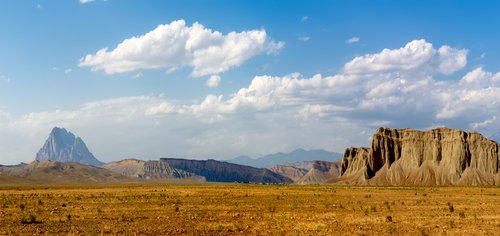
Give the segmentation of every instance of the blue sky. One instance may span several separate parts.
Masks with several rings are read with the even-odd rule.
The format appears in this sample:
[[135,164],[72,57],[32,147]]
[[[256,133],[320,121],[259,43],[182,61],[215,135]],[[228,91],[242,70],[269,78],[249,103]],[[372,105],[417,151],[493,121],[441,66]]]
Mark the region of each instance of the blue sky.
[[153,159],[166,156],[225,159],[241,155],[257,156],[280,151],[286,152],[297,148],[322,149],[340,152],[347,146],[367,145],[372,132],[379,126],[425,129],[442,126],[478,131],[489,135],[499,131],[500,92],[499,3],[495,1],[135,1],[97,0],[83,3],[79,1],[0,1],[0,163],[8,164],[31,161],[53,126],[65,127],[82,137],[97,157],[105,162],[126,157]]

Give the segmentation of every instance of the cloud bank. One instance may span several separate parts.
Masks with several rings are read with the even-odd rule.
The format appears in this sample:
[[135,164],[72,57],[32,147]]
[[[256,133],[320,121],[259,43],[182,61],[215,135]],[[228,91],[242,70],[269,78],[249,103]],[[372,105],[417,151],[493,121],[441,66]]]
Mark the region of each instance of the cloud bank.
[[160,25],[155,29],[143,35],[126,39],[111,50],[103,47],[94,54],[88,54],[80,59],[79,67],[89,67],[95,71],[103,71],[108,74],[122,73],[146,69],[164,69],[168,71],[173,71],[185,67],[192,68],[191,76],[196,77],[218,74],[240,65],[246,61],[260,54],[269,54],[277,52],[284,47],[284,43],[275,41],[268,37],[265,29],[236,32],[230,32],[224,35],[220,32],[209,29],[197,22],[190,26],[186,26],[185,20],[178,20],[164,25]]
[[88,102],[75,109],[32,113],[17,118],[5,112],[0,112],[0,146],[3,162],[12,163],[31,160],[53,126],[63,126],[82,136],[96,156],[104,161],[116,160],[129,155],[150,160],[165,156],[195,158],[229,158],[244,154],[255,156],[281,151],[289,151],[298,147],[323,149],[341,152],[347,146],[368,145],[371,134],[378,126],[407,127],[422,129],[444,126],[469,130],[476,129],[488,135],[498,130],[500,113],[500,73],[489,72],[482,67],[477,67],[470,71],[464,71],[467,61],[467,50],[444,45],[437,47],[424,40],[415,40],[395,49],[385,49],[377,53],[363,55],[346,62],[340,73],[328,76],[318,75],[305,77],[298,73],[281,76],[263,75],[255,76],[249,85],[229,95],[209,94],[200,101],[181,101],[169,99],[159,95],[136,96]]

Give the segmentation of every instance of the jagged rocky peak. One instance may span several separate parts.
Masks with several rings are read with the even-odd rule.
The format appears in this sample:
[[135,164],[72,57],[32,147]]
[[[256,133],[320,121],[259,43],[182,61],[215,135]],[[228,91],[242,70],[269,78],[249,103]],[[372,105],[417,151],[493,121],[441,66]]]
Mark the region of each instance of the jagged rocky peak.
[[83,140],[79,137],[77,137],[72,133],[63,128],[54,127],[45,143],[36,155],[36,160],[40,161],[45,160],[55,161],[60,162],[73,162],[87,164],[97,166],[101,166],[104,164],[95,158],[94,156],[89,150]]
[[371,147],[365,148],[347,148],[340,166],[341,180],[348,183],[392,185],[487,185],[500,184],[500,176],[498,163],[500,151],[497,143],[486,138],[478,132],[466,132],[462,130],[445,128],[438,128],[427,131],[421,131],[409,129],[401,129],[379,128],[373,136]]

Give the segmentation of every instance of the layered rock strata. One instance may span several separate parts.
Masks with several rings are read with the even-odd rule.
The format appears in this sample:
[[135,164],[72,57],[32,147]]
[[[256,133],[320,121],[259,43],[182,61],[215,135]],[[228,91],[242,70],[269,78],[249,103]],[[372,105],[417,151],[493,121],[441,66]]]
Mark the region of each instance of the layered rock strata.
[[160,161],[151,160],[147,161],[134,159],[126,159],[119,161],[106,163],[103,167],[104,168],[123,175],[125,176],[134,177],[142,179],[193,179],[204,180],[204,178],[196,175],[190,172],[171,167],[168,163]]
[[318,184],[327,182],[331,179],[339,176],[339,166],[338,162],[334,162],[322,161],[315,160],[310,162],[304,167],[305,162],[295,163],[290,163],[283,165],[278,165],[270,169],[274,172],[292,179],[294,183],[301,184]]
[[499,162],[500,151],[497,143],[476,132],[467,132],[460,130],[444,128],[439,128],[426,131],[421,131],[409,129],[401,129],[379,128],[373,136],[371,147],[367,148],[347,148],[340,165],[340,177],[337,182],[353,184],[392,185],[500,185]]
[[264,183],[292,183],[293,181],[289,178],[273,172],[264,168],[258,168],[213,160],[191,160],[171,158],[161,158],[160,161],[168,163],[172,167],[193,173],[205,177],[208,182],[241,182]]

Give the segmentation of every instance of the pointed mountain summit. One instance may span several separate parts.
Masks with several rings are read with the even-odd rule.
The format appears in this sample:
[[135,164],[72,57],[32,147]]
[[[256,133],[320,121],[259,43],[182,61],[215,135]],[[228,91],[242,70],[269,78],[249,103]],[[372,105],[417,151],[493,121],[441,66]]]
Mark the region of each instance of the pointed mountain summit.
[[89,151],[87,147],[81,138],[76,136],[72,133],[63,128],[54,127],[51,132],[48,138],[43,146],[36,155],[36,160],[41,161],[45,160],[61,162],[65,163],[68,162],[73,162],[87,164],[97,166],[102,166],[104,163],[96,159],[93,154]]

